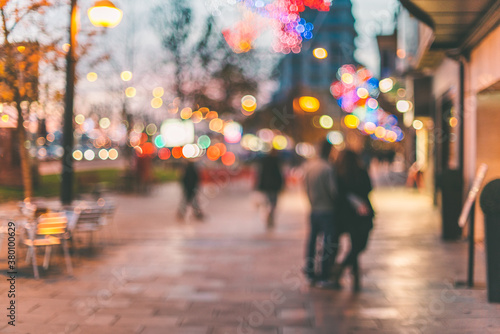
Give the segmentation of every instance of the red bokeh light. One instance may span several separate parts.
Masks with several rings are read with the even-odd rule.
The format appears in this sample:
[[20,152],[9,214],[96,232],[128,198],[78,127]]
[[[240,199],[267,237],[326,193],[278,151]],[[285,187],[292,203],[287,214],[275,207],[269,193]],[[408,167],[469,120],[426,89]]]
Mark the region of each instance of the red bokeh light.
[[227,166],[229,166],[233,165],[235,161],[235,157],[234,153],[230,152],[226,152],[222,157],[221,159],[223,164]]
[[166,160],[170,158],[171,154],[170,150],[167,148],[161,148],[158,153],[158,157],[162,160]]

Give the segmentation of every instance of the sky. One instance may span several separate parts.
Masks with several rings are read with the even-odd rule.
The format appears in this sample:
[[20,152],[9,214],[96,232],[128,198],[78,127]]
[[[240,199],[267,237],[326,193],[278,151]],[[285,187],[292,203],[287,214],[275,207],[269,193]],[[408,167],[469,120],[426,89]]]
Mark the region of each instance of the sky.
[[[153,31],[149,22],[151,7],[165,0],[151,0],[147,6],[134,1],[120,1],[119,6],[124,10],[124,17],[122,23],[116,28],[109,30],[104,38],[96,40],[97,49],[105,48],[113,53],[117,68],[99,72],[102,78],[118,76],[120,71],[127,69],[139,74],[151,72],[152,67],[157,69],[161,67],[162,59],[160,55],[163,51],[158,40]],[[390,34],[393,30],[393,14],[398,3],[398,0],[351,0],[353,4],[353,14],[356,19],[356,28],[358,35],[356,42],[357,49],[355,55],[357,61],[365,65],[377,75],[379,59],[375,35],[380,34]],[[215,9],[231,7],[235,0],[191,0],[196,17],[195,21],[202,22],[204,17]],[[143,89],[150,90],[165,83],[164,78],[169,76],[165,73],[159,77],[147,73],[141,82],[149,84]],[[106,92],[95,84],[89,85],[84,82],[87,80],[81,80],[79,85],[82,99],[89,94],[96,95],[99,91]],[[221,30],[235,20],[237,15],[223,11],[219,13],[223,19],[218,28]],[[135,49],[133,65],[125,59],[127,54],[125,43],[130,48]],[[83,77],[90,69],[85,60],[79,64],[79,70]],[[90,26],[86,17],[86,8],[81,8],[82,25]],[[110,80],[104,80],[102,84],[109,85]],[[263,90],[268,91],[273,90],[272,85]],[[159,70],[152,71],[158,75]],[[118,94],[117,102],[121,101]],[[135,22],[131,27],[131,20]],[[139,103],[140,99],[136,99]]]
[[353,4],[353,14],[356,19],[356,29],[359,35],[356,40],[356,48],[355,57],[358,62],[366,66],[377,75],[379,71],[379,62],[378,49],[375,36],[378,35],[391,34],[394,28],[393,19],[395,11],[399,3],[397,0],[351,0]]

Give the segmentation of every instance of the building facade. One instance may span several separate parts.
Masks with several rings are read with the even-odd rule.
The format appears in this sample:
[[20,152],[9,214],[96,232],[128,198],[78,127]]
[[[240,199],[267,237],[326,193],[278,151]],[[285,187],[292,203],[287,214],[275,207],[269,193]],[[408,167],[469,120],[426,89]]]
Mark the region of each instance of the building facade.
[[[436,196],[441,204],[443,217],[456,222],[465,196],[471,187],[480,164],[486,163],[489,167],[484,184],[492,180],[500,177],[500,143],[496,138],[496,130],[500,125],[500,118],[496,108],[500,103],[500,66],[497,60],[497,56],[500,49],[500,1],[477,0],[473,1],[458,0],[446,1],[400,0],[404,12],[413,17],[415,29],[402,33],[401,41],[413,33],[416,37],[417,48],[412,50],[398,40],[398,52],[400,64],[410,78],[427,78],[423,90],[421,86],[412,88],[415,104],[427,100],[433,103],[427,107],[430,121],[426,124],[434,155]],[[481,240],[484,236],[483,224],[476,224],[476,237]],[[461,230],[455,226],[454,231],[446,231],[444,225],[442,233],[449,232],[451,237],[459,237]],[[476,207],[476,216],[478,221],[482,221],[481,211]],[[415,109],[414,118],[420,117],[419,111]],[[445,217],[446,212],[452,216]],[[447,224],[443,219],[443,225]]]

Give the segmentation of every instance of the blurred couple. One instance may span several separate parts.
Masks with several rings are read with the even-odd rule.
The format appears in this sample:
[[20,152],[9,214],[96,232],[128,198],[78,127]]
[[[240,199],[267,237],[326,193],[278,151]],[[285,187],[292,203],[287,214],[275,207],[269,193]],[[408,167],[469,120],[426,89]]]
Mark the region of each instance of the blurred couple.
[[[304,177],[305,187],[311,208],[309,236],[306,249],[306,263],[303,271],[312,286],[331,288],[341,288],[340,282],[345,270],[349,268],[352,276],[353,288],[357,292],[361,288],[358,258],[360,254],[366,247],[369,235],[373,225],[374,212],[368,197],[372,189],[370,178],[359,157],[354,151],[346,150],[338,152],[332,149],[332,145],[327,141],[322,141],[319,150],[319,156],[308,161],[304,167]],[[336,263],[340,235],[347,232],[350,236],[351,244],[350,251],[340,263]],[[321,250],[317,252],[317,239],[321,235],[323,240]],[[320,268],[316,269],[317,257],[320,261]]]

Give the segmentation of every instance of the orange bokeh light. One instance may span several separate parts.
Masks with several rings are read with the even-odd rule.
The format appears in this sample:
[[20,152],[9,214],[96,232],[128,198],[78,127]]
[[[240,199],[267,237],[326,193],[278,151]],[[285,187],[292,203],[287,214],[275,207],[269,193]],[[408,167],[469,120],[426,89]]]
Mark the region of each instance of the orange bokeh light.
[[218,148],[220,152],[220,154],[221,156],[225,154],[227,152],[227,148],[225,144],[223,143],[217,143],[212,146],[214,146]]
[[210,121],[209,126],[210,130],[215,131],[213,132],[218,132],[222,131],[224,124],[223,120],[219,118],[215,118]]
[[218,147],[216,146],[212,146],[207,149],[207,155],[208,159],[214,161],[218,159],[220,157],[221,153]]
[[214,119],[218,118],[218,113],[215,111],[211,111],[207,113],[205,117],[207,120],[210,119]]
[[182,147],[175,147],[173,148],[172,149],[172,155],[175,159],[179,159],[180,158],[183,156],[182,151]]

